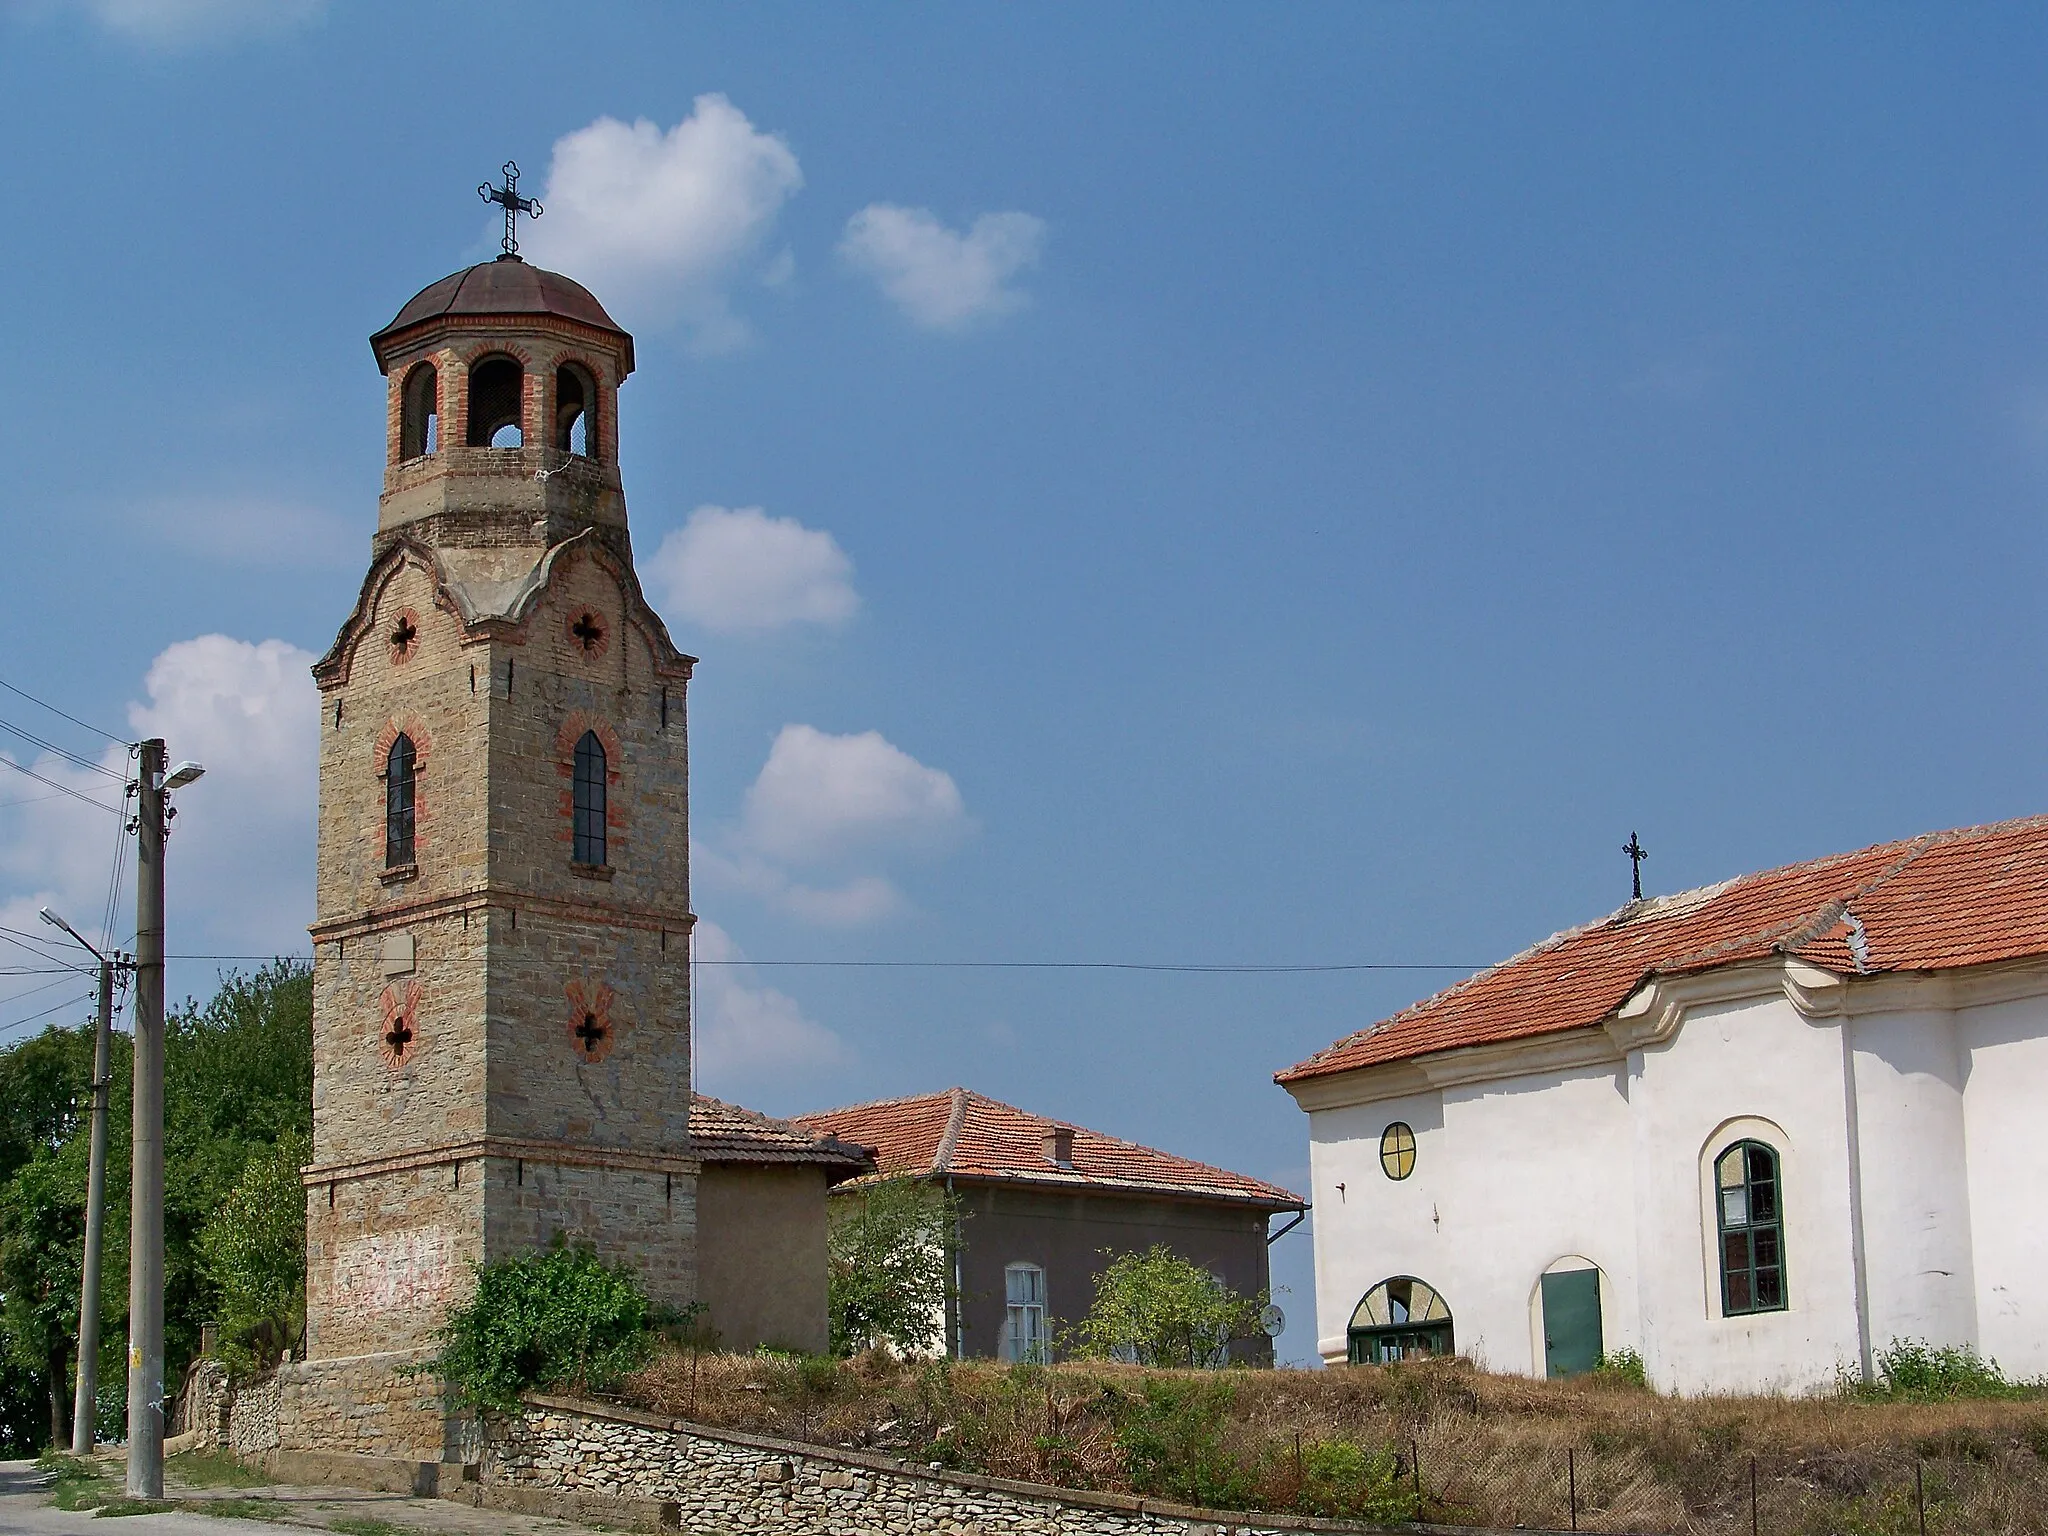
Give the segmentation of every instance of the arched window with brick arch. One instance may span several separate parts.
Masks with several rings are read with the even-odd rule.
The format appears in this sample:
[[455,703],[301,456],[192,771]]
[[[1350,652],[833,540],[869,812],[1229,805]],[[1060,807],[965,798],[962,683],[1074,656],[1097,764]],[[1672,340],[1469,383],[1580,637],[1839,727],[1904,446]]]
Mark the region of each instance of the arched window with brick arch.
[[607,754],[595,730],[586,730],[575,744],[573,766],[573,843],[572,858],[577,864],[602,867],[606,862],[606,796]]
[[598,443],[596,414],[597,392],[595,380],[586,368],[574,363],[565,363],[558,367],[556,375],[556,415],[554,448],[576,456],[596,457]]
[[416,750],[409,735],[399,734],[390,747],[385,766],[386,810],[386,868],[400,868],[415,863],[416,787]]
[[468,447],[518,447],[524,444],[523,425],[524,368],[517,359],[499,353],[479,361],[469,374],[468,417],[465,442]]
[[438,373],[432,362],[421,362],[405,376],[401,391],[401,459],[411,459],[435,453],[439,448]]

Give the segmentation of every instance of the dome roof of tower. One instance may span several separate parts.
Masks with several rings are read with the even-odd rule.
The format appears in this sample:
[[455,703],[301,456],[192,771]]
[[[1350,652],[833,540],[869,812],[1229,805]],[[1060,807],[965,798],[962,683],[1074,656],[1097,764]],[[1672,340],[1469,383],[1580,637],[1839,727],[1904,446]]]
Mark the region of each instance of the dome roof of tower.
[[453,316],[490,317],[553,316],[617,335],[624,344],[625,372],[633,369],[632,340],[585,287],[564,275],[541,269],[515,256],[480,263],[440,279],[415,295],[387,325],[370,338],[380,369],[386,368],[394,340],[421,325]]

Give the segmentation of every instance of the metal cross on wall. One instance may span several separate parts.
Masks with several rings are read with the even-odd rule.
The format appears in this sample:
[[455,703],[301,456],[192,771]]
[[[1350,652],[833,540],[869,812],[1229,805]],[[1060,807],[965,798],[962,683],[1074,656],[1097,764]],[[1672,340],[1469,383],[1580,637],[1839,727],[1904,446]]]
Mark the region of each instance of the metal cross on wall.
[[539,200],[520,197],[516,191],[520,172],[515,161],[508,160],[500,169],[506,184],[501,188],[482,183],[477,189],[481,198],[503,205],[505,218],[505,232],[501,245],[504,255],[517,257],[516,220],[518,213],[524,212],[537,219],[544,212]]
[[582,1043],[587,1054],[594,1055],[606,1032],[594,1013],[586,1013],[583,1019],[575,1029],[574,1034]]
[[1629,841],[1622,850],[1631,859],[1632,869],[1632,899],[1641,900],[1643,895],[1640,874],[1640,864],[1647,856],[1647,850],[1642,847],[1636,834],[1633,830]]

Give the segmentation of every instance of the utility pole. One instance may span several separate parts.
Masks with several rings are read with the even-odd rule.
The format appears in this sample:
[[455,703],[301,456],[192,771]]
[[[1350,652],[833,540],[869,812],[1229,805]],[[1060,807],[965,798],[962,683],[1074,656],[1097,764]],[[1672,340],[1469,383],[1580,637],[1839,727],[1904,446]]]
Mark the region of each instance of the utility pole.
[[137,840],[137,919],[134,1010],[130,1338],[128,1369],[128,1453],[126,1491],[131,1498],[162,1498],[163,1487],[164,1395],[164,1144],[165,844],[171,816],[167,794],[196,780],[205,770],[195,762],[182,762],[165,772],[166,748],[163,739],[149,739],[139,746]]
[[59,915],[45,907],[40,910],[41,919],[65,933],[98,962],[98,995],[85,1242],[82,1275],[72,1453],[89,1457],[95,1445],[101,1275],[110,1079],[110,1043],[115,970],[121,962],[102,953]]
[[140,744],[137,841],[137,929],[134,1009],[130,1325],[127,1398],[128,1440],[126,1491],[131,1498],[161,1498],[163,1490],[164,1258],[163,1080],[165,969],[165,742],[152,738]]
[[88,1190],[72,1450],[79,1457],[92,1455],[97,1421],[97,1371],[100,1329],[101,1275],[111,1062],[110,1051],[115,962],[101,956],[99,966]]

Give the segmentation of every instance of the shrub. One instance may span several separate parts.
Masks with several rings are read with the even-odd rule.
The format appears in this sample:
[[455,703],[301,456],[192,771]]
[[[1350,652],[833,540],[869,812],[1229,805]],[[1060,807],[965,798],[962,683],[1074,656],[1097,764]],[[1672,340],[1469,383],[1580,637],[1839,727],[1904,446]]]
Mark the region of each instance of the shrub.
[[1402,1466],[1396,1453],[1386,1448],[1369,1450],[1348,1440],[1324,1440],[1304,1444],[1301,1454],[1301,1490],[1297,1500],[1299,1508],[1309,1514],[1374,1521],[1410,1520],[1417,1517],[1414,1497],[1402,1474]]
[[1632,1349],[1624,1349],[1602,1355],[1591,1373],[1598,1380],[1647,1390],[1649,1386],[1645,1364],[1640,1353]]
[[604,1265],[591,1245],[570,1245],[559,1234],[549,1250],[477,1266],[474,1296],[452,1311],[438,1335],[440,1352],[425,1368],[443,1375],[460,1403],[482,1409],[516,1413],[522,1393],[538,1388],[565,1387],[577,1393],[606,1390],[647,1362],[653,1353],[655,1316],[629,1267]]
[[829,1208],[828,1279],[831,1348],[834,1354],[847,1355],[885,1344],[905,1353],[929,1355],[943,1350],[945,1321],[951,1288],[957,1202],[942,1189],[909,1178],[892,1178],[834,1197]]
[[1144,1382],[1142,1398],[1125,1408],[1114,1431],[1134,1490],[1205,1507],[1227,1509],[1248,1507],[1257,1497],[1258,1479],[1226,1442],[1234,1387],[1227,1381],[1187,1381],[1151,1378]]
[[1984,1358],[1971,1346],[1936,1346],[1925,1340],[1895,1339],[1875,1353],[1880,1382],[1849,1384],[1853,1396],[1927,1402],[1970,1398],[1991,1399],[2033,1395],[2038,1385],[2010,1381],[1995,1359]]
[[1231,1290],[1220,1279],[1158,1244],[1144,1253],[1119,1255],[1097,1276],[1094,1302],[1088,1315],[1066,1341],[1074,1353],[1125,1360],[1152,1367],[1204,1367],[1224,1364],[1231,1340],[1250,1336],[1257,1328],[1264,1297],[1246,1298]]

